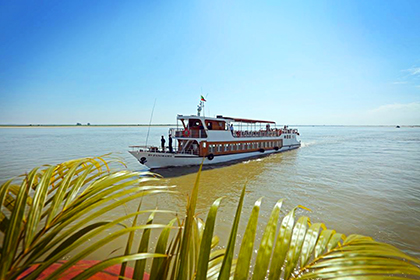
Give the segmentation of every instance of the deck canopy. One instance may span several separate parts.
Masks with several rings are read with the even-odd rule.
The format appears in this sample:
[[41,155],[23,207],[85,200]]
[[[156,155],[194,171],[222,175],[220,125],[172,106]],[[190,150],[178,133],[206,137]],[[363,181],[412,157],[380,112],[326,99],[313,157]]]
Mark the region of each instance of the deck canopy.
[[248,119],[240,118],[226,117],[218,116],[218,118],[221,118],[234,121],[236,122],[251,123],[268,123],[275,124],[275,122],[273,121],[258,120]]
[[259,123],[267,123],[274,124],[277,122],[271,121],[262,120],[248,119],[242,118],[226,117],[219,115],[216,116],[216,118],[212,117],[199,116],[193,115],[187,116],[181,115],[177,115],[177,119],[179,120],[192,119],[192,118],[197,119],[201,119],[210,120],[219,121],[222,119],[227,121],[231,121],[238,122],[254,124]]

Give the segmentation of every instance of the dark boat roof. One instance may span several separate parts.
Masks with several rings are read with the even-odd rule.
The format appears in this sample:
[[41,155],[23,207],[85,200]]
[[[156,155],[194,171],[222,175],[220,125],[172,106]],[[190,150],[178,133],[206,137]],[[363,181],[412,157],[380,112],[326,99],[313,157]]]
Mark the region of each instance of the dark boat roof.
[[[220,118],[236,121],[235,122],[253,123],[271,123],[275,124],[275,122],[273,121],[260,120],[248,119],[241,118],[225,117],[221,116]],[[219,116],[218,117],[219,119]]]
[[216,116],[216,118],[212,117],[197,116],[193,115],[189,116],[179,115],[176,117],[179,119],[185,119],[196,118],[210,120],[219,120],[223,119],[224,120],[237,122],[248,123],[269,123],[274,124],[277,122],[271,121],[262,120],[248,119],[242,118],[226,117],[219,115]]

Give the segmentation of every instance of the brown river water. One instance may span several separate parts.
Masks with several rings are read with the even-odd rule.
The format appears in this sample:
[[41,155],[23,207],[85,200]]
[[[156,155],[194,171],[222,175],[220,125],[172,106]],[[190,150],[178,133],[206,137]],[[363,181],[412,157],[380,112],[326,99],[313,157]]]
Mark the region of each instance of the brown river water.
[[[300,130],[302,145],[300,149],[266,157],[206,168],[201,175],[197,212],[204,220],[208,210],[215,199],[224,196],[218,215],[218,222],[215,233],[220,237],[221,245],[225,245],[230,231],[242,187],[246,184],[246,195],[239,233],[241,237],[254,202],[259,198],[263,197],[260,215],[259,235],[263,232],[268,216],[277,200],[284,197],[283,214],[300,204],[313,211],[298,210],[297,215],[306,215],[314,222],[324,222],[327,227],[347,235],[353,233],[368,235],[379,241],[387,242],[420,259],[420,128],[410,127],[363,127],[301,126]],[[144,144],[148,128],[134,127],[82,127],[78,128],[14,128],[0,129],[0,182],[45,163],[54,163],[85,156],[95,156],[111,152],[120,156],[126,161],[129,170],[145,170],[128,152],[128,145]],[[145,207],[174,210],[183,213],[188,195],[193,187],[198,167],[164,169],[155,171],[165,176],[161,184],[176,185],[177,194],[156,196],[145,201]],[[149,144],[157,144],[161,135],[167,135],[168,128],[157,127],[150,130]],[[115,241],[110,248],[97,251],[90,259],[100,258],[116,248],[125,247],[124,239]],[[109,218],[125,214],[125,209],[109,214]],[[157,219],[167,220],[168,216]]]

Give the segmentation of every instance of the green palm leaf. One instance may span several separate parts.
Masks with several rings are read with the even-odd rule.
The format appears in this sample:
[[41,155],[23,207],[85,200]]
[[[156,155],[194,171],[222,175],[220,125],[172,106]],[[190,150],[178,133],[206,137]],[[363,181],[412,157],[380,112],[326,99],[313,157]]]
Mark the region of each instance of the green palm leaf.
[[255,238],[257,226],[258,217],[262,198],[259,198],[255,203],[250,216],[241,245],[234,277],[235,280],[243,279],[244,280],[248,278],[249,271]]
[[264,279],[266,275],[274,244],[276,230],[281,207],[283,202],[283,198],[276,203],[273,209],[262,238],[260,246],[258,252],[254,270],[253,279]]
[[[420,261],[387,244],[378,242],[369,237],[354,235],[346,236],[326,227],[321,223],[310,224],[309,218],[303,216],[295,220],[296,208],[306,208],[302,206],[295,207],[279,222],[281,199],[274,207],[261,240],[255,262],[251,263],[253,253],[261,199],[257,200],[252,210],[239,251],[238,261],[234,259],[234,251],[245,193],[245,186],[240,196],[232,228],[226,249],[217,249],[218,238],[214,233],[221,197],[214,202],[204,223],[195,213],[201,168],[198,173],[187,208],[185,219],[177,216],[161,224],[152,224],[155,213],[174,214],[174,211],[151,209],[138,210],[110,221],[96,220],[103,215],[134,200],[156,194],[173,193],[172,186],[160,186],[156,184],[158,176],[149,172],[111,171],[110,162],[100,157],[73,160],[56,165],[33,169],[29,174],[7,181],[0,188],[0,230],[3,237],[0,246],[0,280],[15,279],[35,263],[39,264],[25,279],[34,280],[51,265],[77,249],[77,253],[50,275],[48,279],[58,279],[66,270],[99,248],[122,236],[129,237],[123,255],[104,260],[76,277],[86,279],[109,266],[122,263],[121,277],[128,262],[135,262],[135,279],[141,279],[146,271],[146,258],[152,258],[151,279],[245,279],[249,277],[250,267],[254,267],[253,278],[258,279],[312,279],[420,279]],[[154,253],[149,243],[151,231],[156,229],[161,231]],[[131,252],[135,232],[142,232],[137,254]],[[151,214],[148,223],[137,225],[138,215]],[[100,237],[103,232],[113,230],[107,237]],[[134,219],[130,226],[125,225],[129,219]],[[92,244],[86,243],[91,239],[96,241]],[[20,185],[14,182],[22,178]]]

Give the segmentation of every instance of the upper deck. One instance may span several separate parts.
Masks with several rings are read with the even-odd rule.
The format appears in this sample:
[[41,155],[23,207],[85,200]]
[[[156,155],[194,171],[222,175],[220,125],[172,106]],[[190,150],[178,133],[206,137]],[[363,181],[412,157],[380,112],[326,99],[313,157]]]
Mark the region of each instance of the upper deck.
[[176,129],[171,129],[171,133],[178,139],[207,138],[216,141],[231,141],[240,140],[237,138],[267,138],[278,137],[282,134],[298,134],[297,130],[288,129],[286,125],[284,128],[277,128],[274,121],[257,120],[249,119],[237,118],[218,116],[216,118],[200,116],[189,116],[177,115],[178,125]]

